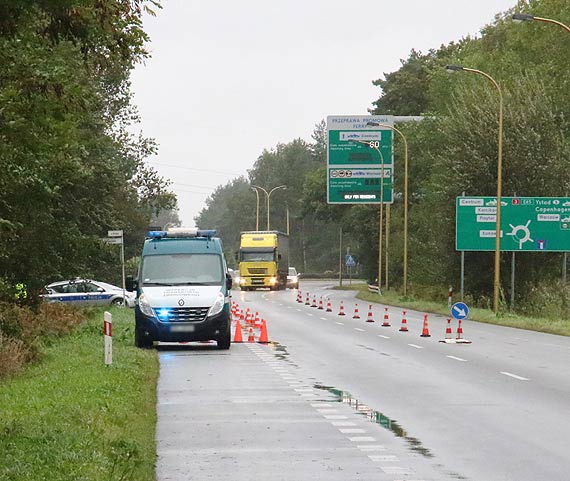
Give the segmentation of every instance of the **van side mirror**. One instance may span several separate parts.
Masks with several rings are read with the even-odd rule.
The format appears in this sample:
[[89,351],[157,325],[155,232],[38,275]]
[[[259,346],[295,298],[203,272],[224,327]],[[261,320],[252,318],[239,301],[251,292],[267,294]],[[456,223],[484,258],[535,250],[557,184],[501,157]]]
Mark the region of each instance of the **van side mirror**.
[[127,276],[125,280],[125,286],[127,291],[132,292],[137,290],[138,286],[138,280],[133,278],[133,276]]
[[226,288],[227,290],[231,290],[233,283],[233,282],[232,278],[230,274],[226,273]]

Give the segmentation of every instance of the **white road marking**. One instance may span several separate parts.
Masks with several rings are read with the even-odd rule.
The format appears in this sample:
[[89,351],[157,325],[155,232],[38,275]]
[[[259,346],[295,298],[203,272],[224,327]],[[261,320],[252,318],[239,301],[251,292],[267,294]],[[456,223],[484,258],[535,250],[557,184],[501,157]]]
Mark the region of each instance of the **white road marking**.
[[322,320],[327,320],[327,318],[321,317],[319,318]]
[[311,406],[315,408],[332,408],[332,406],[331,404],[323,403],[312,403]]
[[452,359],[463,362],[468,362],[466,361],[468,360],[464,359],[454,356],[448,355],[445,357]]
[[303,311],[300,309],[299,309],[295,309],[299,312]]
[[340,412],[336,409],[325,408],[323,409],[317,409],[318,412],[322,414],[334,414]]
[[420,346],[413,344],[408,344],[409,346],[419,349],[424,349],[422,348],[424,347]]
[[351,426],[356,426],[356,423],[349,421],[333,421],[331,424],[336,427],[340,427],[342,426],[346,427]]
[[348,428],[344,429],[343,428],[339,429],[339,431],[344,434],[364,434],[366,431],[364,429],[358,428]]
[[335,323],[339,325],[344,325],[344,323],[338,322]]
[[353,328],[356,330],[362,332],[364,332],[364,329],[357,328]]
[[288,309],[292,309],[292,307],[291,306],[287,306]]
[[385,339],[390,339],[390,337],[388,336],[382,335],[378,335],[378,337]]
[[357,436],[355,437],[349,437],[348,439],[353,442],[373,442],[377,440],[374,437],[370,436]]
[[339,420],[348,419],[348,417],[343,415],[324,415],[324,418],[330,420]]
[[397,462],[400,460],[394,455],[368,455],[368,456],[372,461],[379,462]]
[[306,315],[313,317],[313,314],[309,313]]
[[510,377],[514,378],[518,380],[525,381],[530,381],[528,380],[530,379],[526,378],[507,372],[502,372],[500,373]]

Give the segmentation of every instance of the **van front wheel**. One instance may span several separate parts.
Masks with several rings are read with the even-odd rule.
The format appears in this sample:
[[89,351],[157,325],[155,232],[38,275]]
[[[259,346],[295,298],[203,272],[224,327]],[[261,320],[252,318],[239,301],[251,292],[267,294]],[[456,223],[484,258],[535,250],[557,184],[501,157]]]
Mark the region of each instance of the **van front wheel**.
[[153,340],[142,334],[139,329],[135,329],[135,346],[141,348],[147,349],[152,347],[153,345]]
[[228,327],[227,332],[223,334],[220,338],[217,339],[217,345],[218,349],[223,350],[227,350],[230,348],[231,342],[231,330],[228,325]]

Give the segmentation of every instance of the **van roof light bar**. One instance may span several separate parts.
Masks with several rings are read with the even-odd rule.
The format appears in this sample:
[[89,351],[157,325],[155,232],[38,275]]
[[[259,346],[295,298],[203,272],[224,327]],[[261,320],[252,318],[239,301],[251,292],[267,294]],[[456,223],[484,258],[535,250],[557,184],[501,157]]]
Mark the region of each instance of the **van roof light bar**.
[[198,238],[196,237],[211,238],[216,235],[216,230],[199,230],[195,228],[190,228],[178,227],[176,228],[170,228],[166,231],[162,230],[150,231],[148,232],[147,237],[152,239],[171,238]]

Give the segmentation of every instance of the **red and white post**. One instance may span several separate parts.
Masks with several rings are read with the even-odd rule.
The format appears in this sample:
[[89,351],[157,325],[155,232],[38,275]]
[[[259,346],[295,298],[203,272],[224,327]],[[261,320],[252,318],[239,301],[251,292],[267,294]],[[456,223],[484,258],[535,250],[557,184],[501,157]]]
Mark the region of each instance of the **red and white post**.
[[104,314],[104,359],[105,365],[112,365],[112,314],[106,311]]

